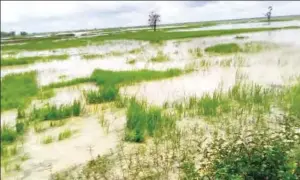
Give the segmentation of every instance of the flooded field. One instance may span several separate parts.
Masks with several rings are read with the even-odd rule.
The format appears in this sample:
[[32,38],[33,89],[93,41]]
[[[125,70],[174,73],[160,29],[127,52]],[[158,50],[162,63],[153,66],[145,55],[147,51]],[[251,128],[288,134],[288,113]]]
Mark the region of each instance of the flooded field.
[[[218,168],[224,168],[221,162],[227,160],[218,153],[229,151],[234,152],[233,148],[247,142],[246,133],[261,143],[270,142],[269,146],[273,147],[271,136],[272,131],[284,136],[274,136],[276,142],[290,141],[295,144],[288,144],[291,149],[299,149],[299,127],[299,123],[300,81],[300,32],[299,28],[278,30],[254,32],[246,32],[216,36],[180,38],[162,41],[130,40],[107,40],[78,47],[37,50],[20,50],[12,54],[8,51],[1,51],[1,133],[1,179],[19,179],[30,180],[57,179],[191,179],[216,176],[217,167],[210,165],[218,162]],[[267,27],[266,23],[250,23],[246,24],[225,24],[195,29],[175,30],[187,31],[256,28]],[[299,21],[273,22],[269,27],[277,27],[300,26]],[[295,172],[299,165],[290,166],[289,172]],[[288,127],[292,136],[280,130]],[[299,162],[293,155],[289,164]],[[264,136],[255,133],[257,129],[265,132]],[[17,63],[4,64],[6,58]],[[255,145],[249,144],[246,149],[256,149]],[[66,55],[66,59],[57,59],[58,55]],[[23,63],[16,62],[23,58]],[[22,46],[14,44],[9,46]],[[220,146],[218,150],[213,148]]]

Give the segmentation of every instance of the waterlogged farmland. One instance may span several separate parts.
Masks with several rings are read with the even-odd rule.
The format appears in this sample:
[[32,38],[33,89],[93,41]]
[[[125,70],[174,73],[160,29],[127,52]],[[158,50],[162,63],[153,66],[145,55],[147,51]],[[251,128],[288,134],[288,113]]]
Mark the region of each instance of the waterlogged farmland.
[[300,177],[300,54],[300,29],[298,20],[291,20],[267,25],[263,22],[256,23],[216,24],[198,24],[163,27],[154,32],[142,28],[126,29],[83,37],[22,39],[17,42],[1,41],[1,179],[11,179],[40,180],[44,179],[63,180],[88,179],[200,179],[205,177],[209,179],[296,179]]

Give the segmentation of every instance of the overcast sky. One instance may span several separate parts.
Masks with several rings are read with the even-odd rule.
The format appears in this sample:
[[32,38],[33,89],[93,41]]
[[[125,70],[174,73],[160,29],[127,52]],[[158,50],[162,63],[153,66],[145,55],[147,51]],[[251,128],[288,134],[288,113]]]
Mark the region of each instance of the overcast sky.
[[38,32],[57,31],[77,29],[83,29],[128,26],[147,25],[148,14],[151,10],[155,10],[161,14],[161,23],[172,23],[213,20],[242,18],[259,17],[266,13],[268,5],[273,5],[273,15],[275,16],[300,14],[300,1],[222,1],[172,1],[114,1],[33,1],[1,1],[1,31],[18,31]]

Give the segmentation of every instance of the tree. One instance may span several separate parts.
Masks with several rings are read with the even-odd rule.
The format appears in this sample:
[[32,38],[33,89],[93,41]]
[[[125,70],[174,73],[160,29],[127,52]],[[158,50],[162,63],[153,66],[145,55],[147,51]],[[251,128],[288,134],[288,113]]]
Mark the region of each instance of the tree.
[[28,33],[24,31],[21,31],[20,34],[21,36],[25,36],[29,34]]
[[153,30],[156,31],[156,27],[158,22],[160,22],[160,15],[157,13],[153,11],[149,14],[148,24],[149,22],[150,27],[153,27]]
[[271,19],[272,6],[269,6],[268,9],[269,10],[266,14],[268,21],[269,24]]

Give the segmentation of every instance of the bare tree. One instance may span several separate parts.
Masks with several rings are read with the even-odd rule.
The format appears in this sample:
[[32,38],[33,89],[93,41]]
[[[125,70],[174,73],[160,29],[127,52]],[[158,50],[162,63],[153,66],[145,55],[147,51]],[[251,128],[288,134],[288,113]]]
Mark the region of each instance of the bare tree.
[[269,6],[268,8],[268,12],[266,14],[268,21],[268,23],[270,23],[272,10],[273,9],[272,6]]
[[153,30],[156,31],[157,23],[160,22],[160,15],[157,13],[153,11],[149,14],[148,24],[149,22],[150,27],[153,27]]

